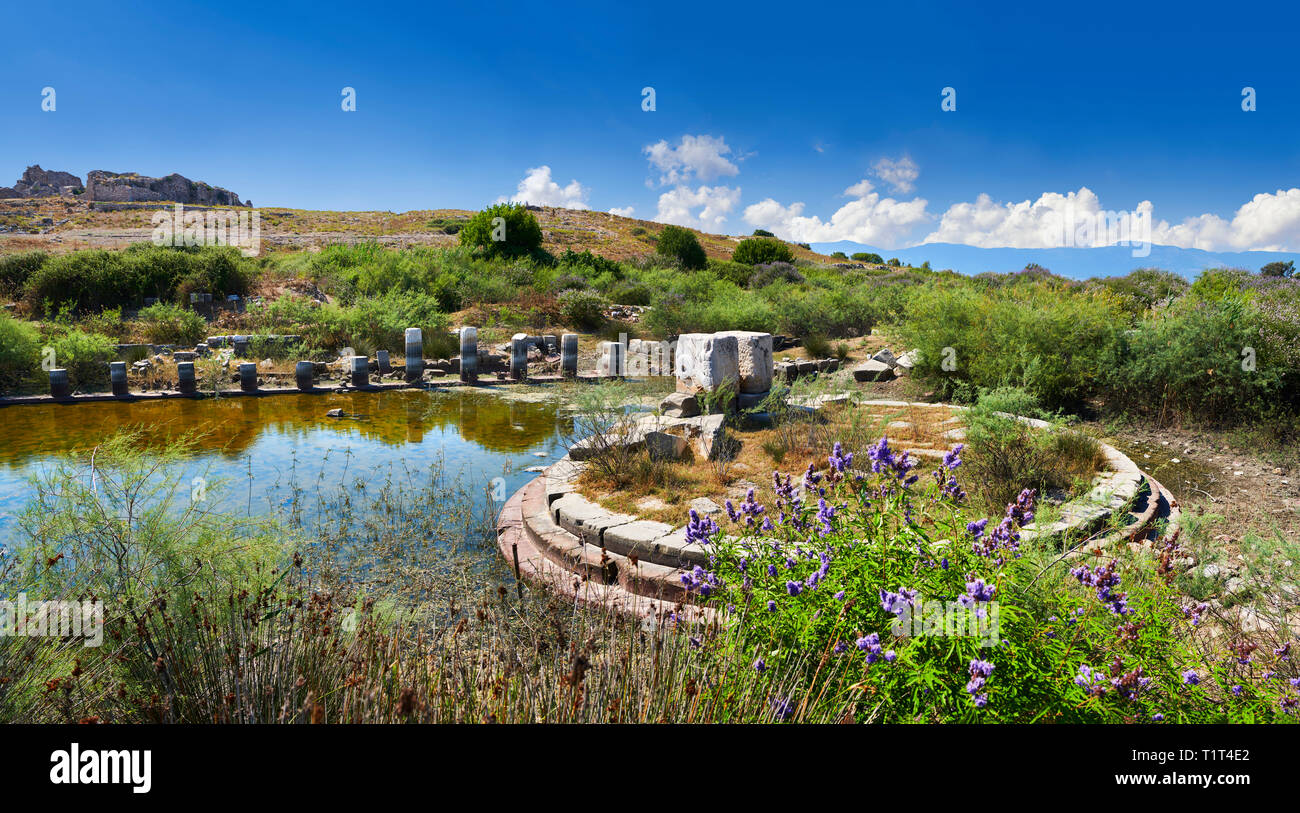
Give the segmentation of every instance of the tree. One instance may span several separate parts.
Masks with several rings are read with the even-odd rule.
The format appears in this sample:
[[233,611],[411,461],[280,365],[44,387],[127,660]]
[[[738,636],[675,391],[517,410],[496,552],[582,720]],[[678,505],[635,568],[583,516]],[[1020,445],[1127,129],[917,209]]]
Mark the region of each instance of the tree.
[[1262,267],[1260,272],[1263,276],[1289,278],[1295,274],[1294,261],[1278,261],[1269,263]]
[[761,229],[757,229],[753,232],[753,236],[758,237],[775,237],[774,233],[764,229],[759,228]]
[[487,208],[473,216],[458,233],[461,245],[483,249],[489,255],[517,256],[531,254],[539,250],[542,244],[542,231],[536,219],[523,204],[502,203]]
[[855,261],[876,264],[884,264],[884,260],[879,254],[863,252],[859,252],[851,255],[851,259]]
[[832,253],[831,257],[835,259],[848,259],[848,256],[842,251],[836,251]]
[[659,236],[656,248],[657,254],[674,259],[687,269],[704,269],[707,265],[707,257],[694,232],[682,227],[670,225],[664,228]]
[[793,262],[793,254],[790,248],[780,241],[772,238],[749,238],[740,242],[733,253],[733,261],[751,265],[774,262]]

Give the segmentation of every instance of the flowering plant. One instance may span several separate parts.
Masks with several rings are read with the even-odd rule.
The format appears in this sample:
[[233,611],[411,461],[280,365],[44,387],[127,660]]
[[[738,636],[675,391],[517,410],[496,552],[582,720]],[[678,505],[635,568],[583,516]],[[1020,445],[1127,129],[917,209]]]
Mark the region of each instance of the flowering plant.
[[[854,468],[854,455],[835,443],[823,470],[811,465],[799,480],[773,472],[774,504],[761,505],[752,488],[738,507],[728,501],[722,526],[693,517],[689,536],[712,550],[710,564],[682,577],[687,589],[720,612],[722,630],[704,643],[734,663],[752,664],[743,680],[768,682],[775,719],[798,719],[818,703],[850,708],[857,719],[875,721],[1219,721],[1291,718],[1300,693],[1286,681],[1264,675],[1273,663],[1198,655],[1192,638],[1202,610],[1187,611],[1160,571],[1168,556],[1105,555],[1080,563],[1065,561],[1058,551],[1021,534],[1033,522],[1036,492],[1025,489],[1000,518],[971,517],[959,479],[961,446],[945,455],[931,478],[920,478],[915,456],[898,452],[883,438],[867,452],[870,472]],[[739,691],[722,680],[717,691]]]

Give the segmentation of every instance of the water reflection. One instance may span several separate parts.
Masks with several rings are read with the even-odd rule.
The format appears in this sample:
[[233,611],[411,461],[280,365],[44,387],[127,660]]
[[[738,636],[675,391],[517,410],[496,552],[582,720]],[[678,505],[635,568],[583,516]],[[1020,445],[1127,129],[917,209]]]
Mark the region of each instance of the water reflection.
[[[484,486],[496,477],[504,477],[508,494],[532,477],[522,470],[565,454],[562,441],[573,426],[553,402],[524,402],[467,388],[444,391],[397,390],[384,392],[309,395],[293,394],[251,398],[57,404],[0,408],[6,431],[0,438],[0,538],[12,532],[16,515],[31,494],[26,478],[66,452],[89,450],[122,428],[140,429],[144,448],[160,448],[184,434],[202,433],[201,452],[174,476],[189,478],[197,474],[229,484],[248,513],[272,513],[287,506],[296,488],[324,485],[350,489],[388,477],[398,468],[398,478],[435,465],[475,487]],[[342,419],[325,416],[332,409],[341,409],[350,416]]]

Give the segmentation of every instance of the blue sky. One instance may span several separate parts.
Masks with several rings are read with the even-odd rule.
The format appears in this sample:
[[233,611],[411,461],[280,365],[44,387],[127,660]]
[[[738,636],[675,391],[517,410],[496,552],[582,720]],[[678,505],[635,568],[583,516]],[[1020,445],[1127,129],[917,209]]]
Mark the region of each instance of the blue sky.
[[[1300,85],[1294,51],[1299,17],[1280,6],[1170,4],[1164,7],[1010,6],[935,3],[814,5],[662,3],[640,9],[613,3],[536,4],[162,3],[21,3],[7,11],[0,66],[0,185],[10,184],[30,162],[83,175],[91,169],[186,175],[232,189],[257,204],[326,209],[478,208],[501,198],[592,208],[737,234],[762,226],[791,239],[903,247],[927,241],[1029,247],[1050,243],[1066,203],[1079,213],[1151,211],[1153,242],[1217,250],[1300,249]],[[340,110],[343,87],[356,88],[357,111]],[[1256,88],[1257,110],[1242,111],[1242,88]],[[944,87],[956,89],[956,111],[940,110]],[[44,87],[57,91],[55,112],[40,109]],[[642,87],[654,87],[656,110],[642,111]]]

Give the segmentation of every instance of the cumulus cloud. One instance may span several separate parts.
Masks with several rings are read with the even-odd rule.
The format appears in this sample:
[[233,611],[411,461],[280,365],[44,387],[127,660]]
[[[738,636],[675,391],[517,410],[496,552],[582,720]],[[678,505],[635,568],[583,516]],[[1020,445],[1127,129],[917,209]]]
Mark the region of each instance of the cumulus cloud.
[[769,198],[745,208],[743,218],[751,225],[771,231],[784,239],[800,242],[830,242],[845,240],[891,248],[904,244],[907,237],[918,225],[928,220],[927,201],[921,197],[905,201],[879,195],[869,180],[864,179],[845,190],[844,194],[854,199],[839,209],[826,221],[815,215],[803,215],[805,203],[796,202],[787,206]]
[[905,156],[897,160],[893,160],[886,158],[879,159],[872,167],[877,177],[886,183],[895,194],[910,194],[915,188],[914,183],[919,176],[919,167],[910,157]]
[[1088,218],[1094,218],[1100,210],[1100,203],[1095,193],[1083,186],[1079,191],[1065,194],[1043,193],[1037,200],[1001,203],[993,201],[987,194],[980,194],[976,201],[953,204],[942,214],[938,228],[924,239],[923,243],[955,243],[983,247],[1045,248],[1061,247],[1066,244],[1067,222],[1081,222]]
[[613,207],[609,209],[609,213],[614,215],[631,218],[634,213],[634,206],[628,206],[626,207]]
[[702,185],[695,189],[680,185],[660,195],[655,221],[665,223],[691,227],[707,231],[719,232],[726,221],[726,216],[738,203],[741,191],[738,187],[717,186],[711,187]]
[[574,180],[562,187],[552,179],[551,168],[546,165],[528,169],[526,176],[518,183],[516,195],[498,198],[498,202],[528,203],[536,205],[580,209],[588,209],[587,200],[590,190]]
[[924,243],[945,242],[983,247],[1050,248],[1068,245],[1085,247],[1109,245],[1125,242],[1139,242],[1215,251],[1246,250],[1294,250],[1300,246],[1300,188],[1258,194],[1236,211],[1230,221],[1211,212],[1187,218],[1176,224],[1153,218],[1153,204],[1145,199],[1130,211],[1103,210],[1098,196],[1086,187],[1065,194],[1048,192],[1031,201],[997,202],[983,193],[973,202],[954,203],[942,214],[938,227],[924,239]]
[[1185,219],[1174,226],[1163,220],[1153,226],[1153,242],[1181,247],[1208,250],[1261,250],[1284,251],[1300,250],[1300,187],[1268,193],[1260,193],[1236,210],[1230,221],[1211,213]]
[[706,135],[683,135],[678,146],[672,146],[664,139],[643,149],[652,167],[661,173],[659,182],[663,185],[687,183],[695,179],[709,181],[723,177],[735,177],[739,172],[737,165],[727,158],[732,151],[723,138]]

